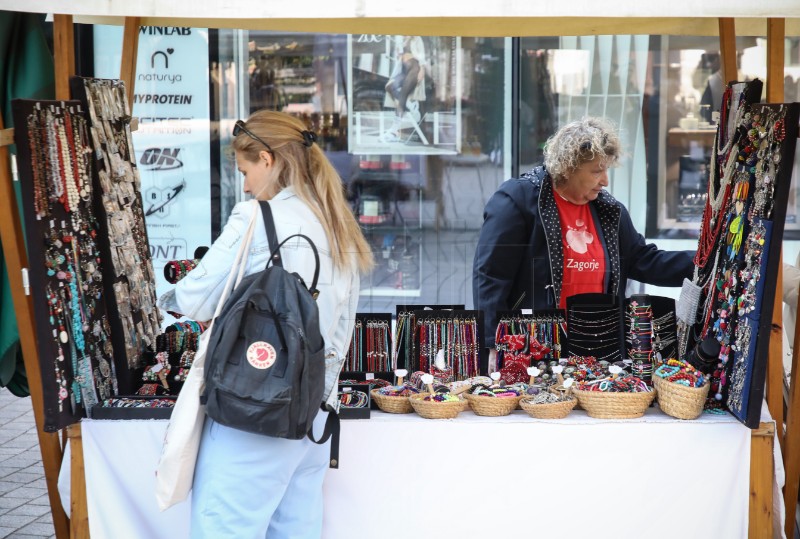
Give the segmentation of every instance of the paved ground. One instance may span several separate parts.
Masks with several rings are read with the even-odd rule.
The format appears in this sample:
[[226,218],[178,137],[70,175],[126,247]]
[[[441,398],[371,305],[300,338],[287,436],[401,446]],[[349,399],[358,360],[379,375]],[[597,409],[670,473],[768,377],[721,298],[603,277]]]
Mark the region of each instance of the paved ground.
[[0,538],[15,538],[26,539],[55,537],[36,430],[30,398],[16,398],[4,388],[0,388]]

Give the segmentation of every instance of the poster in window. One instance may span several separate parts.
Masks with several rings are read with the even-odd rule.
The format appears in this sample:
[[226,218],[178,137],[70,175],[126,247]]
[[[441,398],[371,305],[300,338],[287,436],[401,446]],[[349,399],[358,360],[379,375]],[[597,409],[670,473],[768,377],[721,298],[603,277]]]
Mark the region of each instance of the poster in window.
[[349,152],[353,154],[398,155],[450,155],[459,153],[461,134],[461,45],[459,37],[444,37],[354,34],[348,37],[348,53]]

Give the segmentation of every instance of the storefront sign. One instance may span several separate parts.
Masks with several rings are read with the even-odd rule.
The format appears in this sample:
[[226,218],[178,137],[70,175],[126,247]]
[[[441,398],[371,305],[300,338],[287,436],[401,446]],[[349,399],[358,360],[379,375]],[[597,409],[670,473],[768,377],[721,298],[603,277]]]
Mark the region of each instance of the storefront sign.
[[181,27],[144,27],[140,31],[133,109],[133,116],[140,118],[139,129],[134,135],[135,152],[142,182],[141,189],[152,257],[158,280],[158,295],[164,293],[170,286],[163,279],[163,267],[168,260],[192,258],[195,247],[211,244],[210,218],[211,212],[209,163],[210,159],[210,146],[208,72],[208,29]]
[[[151,254],[156,275],[156,289],[159,296],[172,287],[164,280],[163,267],[170,260],[191,258],[196,247],[211,244],[211,210],[209,101],[208,82],[208,29],[179,26],[145,26],[139,29],[139,43],[133,101],[133,116],[139,119],[139,129],[133,133],[133,144],[142,185],[141,190]],[[95,30],[95,75],[105,78],[118,78],[122,46],[121,28],[97,26]]]

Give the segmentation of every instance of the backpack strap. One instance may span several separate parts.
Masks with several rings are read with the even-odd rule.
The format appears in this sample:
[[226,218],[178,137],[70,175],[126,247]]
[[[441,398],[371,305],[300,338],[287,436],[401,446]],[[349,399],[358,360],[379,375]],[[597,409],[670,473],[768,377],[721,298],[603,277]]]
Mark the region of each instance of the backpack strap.
[[268,201],[259,201],[261,209],[269,245],[272,250],[273,248],[270,259],[274,266],[283,267],[280,252],[278,247],[278,241],[277,234],[271,207]]
[[339,463],[339,448],[340,426],[340,419],[336,409],[325,404],[321,404],[321,410],[329,412],[321,438],[318,440],[315,439],[313,433],[313,425],[307,434],[308,439],[317,444],[324,444],[330,437],[331,443],[329,467],[337,470]]
[[280,248],[289,240],[295,237],[299,237],[305,239],[312,249],[315,259],[315,268],[313,278],[311,285],[308,289],[315,301],[319,295],[319,291],[317,288],[320,270],[320,260],[318,251],[315,244],[308,236],[301,234],[290,235],[278,244],[277,234],[270,205],[267,201],[260,201],[267,236],[270,248],[272,249],[267,265],[268,268],[271,261],[274,266],[283,267],[280,252]]

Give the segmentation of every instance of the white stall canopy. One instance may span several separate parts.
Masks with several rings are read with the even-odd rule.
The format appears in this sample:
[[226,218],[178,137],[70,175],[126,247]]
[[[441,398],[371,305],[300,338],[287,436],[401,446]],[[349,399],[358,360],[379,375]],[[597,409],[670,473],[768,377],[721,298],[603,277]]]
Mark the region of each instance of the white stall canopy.
[[405,0],[401,3],[382,0],[309,0],[298,2],[267,0],[221,0],[215,1],[179,0],[74,0],[70,1],[50,0],[0,0],[0,10],[23,11],[73,15],[75,22],[123,25],[125,17],[138,17],[140,25],[262,29],[269,30],[340,33],[487,36],[523,36],[625,34],[719,35],[719,18],[735,18],[736,35],[767,35],[767,18],[786,18],[786,35],[800,35],[800,0],[771,0],[767,2],[755,2],[751,0],[675,0],[656,2],[637,0],[617,0],[613,2],[590,0],[537,1],[501,0],[493,2],[463,0],[457,3],[426,0]]

